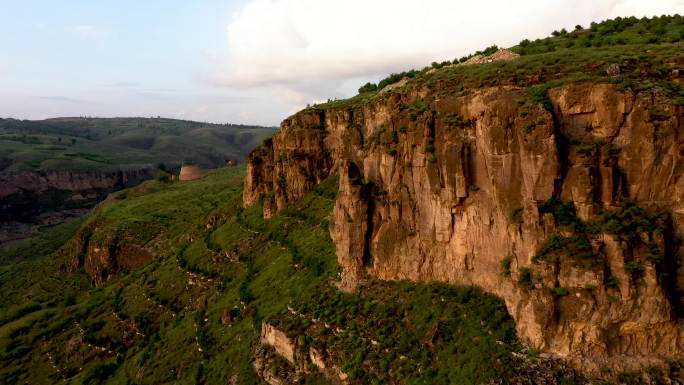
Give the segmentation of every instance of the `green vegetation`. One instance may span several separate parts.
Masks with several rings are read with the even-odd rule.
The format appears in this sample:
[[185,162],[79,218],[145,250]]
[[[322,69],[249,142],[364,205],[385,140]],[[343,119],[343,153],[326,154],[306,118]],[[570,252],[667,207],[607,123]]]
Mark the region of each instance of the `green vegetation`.
[[561,287],[554,287],[552,290],[553,295],[557,297],[561,297],[569,295],[569,291],[565,288]]
[[419,98],[410,103],[406,103],[402,104],[401,109],[408,111],[410,118],[414,120],[423,113],[427,111],[430,106],[428,102],[421,98]]
[[523,221],[523,210],[520,206],[515,208],[511,209],[508,215],[509,222],[513,224],[521,224]]
[[41,170],[102,171],[136,168],[150,164],[165,168],[179,165],[184,161],[194,162],[206,167],[215,167],[223,165],[227,159],[242,160],[250,150],[274,132],[276,128],[252,126],[212,124],[159,118],[61,118],[38,121],[0,119],[0,171]]
[[461,116],[457,114],[451,114],[446,118],[446,122],[450,127],[459,128],[467,127],[471,125],[472,121]]
[[358,93],[359,91],[359,94],[376,91],[377,89],[377,85],[369,82],[359,88]]
[[525,39],[511,50],[522,55],[532,55],[574,48],[637,45],[668,43],[675,43],[681,41],[684,37],[684,19],[679,15],[648,18],[620,17],[598,23],[591,23],[590,28],[586,29],[579,26],[574,31],[568,32],[564,30],[554,31],[550,37],[532,41]]
[[540,214],[550,213],[553,215],[556,225],[574,225],[579,223],[579,219],[577,218],[576,209],[572,201],[563,201],[553,195],[549,200],[539,207]]
[[[391,93],[401,93],[412,85],[439,85],[439,89],[460,90],[501,85],[514,85],[522,87],[535,87],[527,92],[531,101],[541,103],[550,110],[547,94],[548,89],[572,82],[607,82],[619,84],[622,88],[638,91],[661,87],[684,106],[684,88],[670,79],[670,75],[683,51],[684,18],[679,15],[649,18],[620,18],[592,24],[591,28],[572,31],[558,31],[548,38],[531,41],[524,40],[517,46],[510,48],[523,56],[513,60],[471,65],[450,65],[446,62],[428,66],[420,70],[412,70],[390,75],[375,86],[371,83],[364,85],[359,94],[349,99],[332,101],[311,107],[305,111],[321,109],[352,108],[387,97]],[[455,64],[465,61],[476,54],[491,54],[499,47],[493,46],[476,53],[451,62]],[[409,80],[408,85],[389,91],[384,89],[387,85],[396,83],[405,78]],[[616,65],[620,72],[616,75],[609,75],[605,69]]]
[[[330,177],[299,202],[269,220],[263,220],[261,205],[241,209],[243,167],[213,171],[205,179],[187,184],[154,180],[118,193],[80,222],[69,223],[44,233],[41,239],[17,246],[13,253],[23,253],[22,262],[0,266],[0,374],[3,384],[50,384],[58,382],[73,384],[124,384],[193,383],[222,384],[232,377],[239,385],[257,382],[251,364],[262,320],[281,323],[292,333],[307,327],[301,317],[289,317],[288,306],[343,330],[340,334],[321,331],[297,335],[300,343],[330,346],[334,362],[348,372],[355,384],[387,381],[390,377],[408,383],[419,383],[434,377],[448,383],[479,383],[495,377],[515,374],[514,364],[507,364],[512,350],[519,350],[511,320],[502,302],[475,289],[433,284],[387,283],[369,282],[358,295],[340,293],[331,283],[338,270],[334,249],[328,233],[329,216],[337,190],[337,181]],[[120,271],[101,287],[92,287],[90,277],[81,269],[72,268],[79,255],[77,241],[63,242],[76,233],[103,244],[113,240],[150,249],[157,258],[137,270]],[[326,381],[314,375],[305,377],[304,383],[321,384]],[[3,262],[13,260],[12,255],[2,255]]]
[[[618,209],[601,211],[596,218],[588,221],[582,221],[577,217],[574,203],[553,197],[540,206],[540,213],[551,213],[557,225],[569,227],[572,231],[572,235],[553,234],[541,244],[532,260],[536,262],[558,262],[561,257],[567,257],[590,264],[594,264],[600,260],[602,253],[593,247],[591,241],[598,235],[603,233],[610,234],[618,240],[628,242],[633,250],[644,250],[646,259],[655,265],[660,281],[669,277],[665,263],[665,254],[661,247],[656,240],[661,237],[666,230],[666,225],[668,221],[668,213],[661,210],[647,210],[633,202],[624,201]],[[632,260],[625,263],[625,270],[636,277],[645,270],[640,261]]]
[[[477,384],[499,376],[510,375],[510,350],[515,342],[514,325],[502,303],[474,288],[459,288],[441,284],[419,285],[407,282],[377,283],[363,288],[361,295],[344,294],[330,287],[320,290],[310,299],[293,304],[298,316],[286,311],[268,320],[293,335],[312,335],[311,339],[301,341],[305,346],[312,345],[334,354],[334,358],[355,383],[363,384],[384,383],[400,380],[404,383],[440,383]],[[320,322],[327,324],[329,328],[321,326]],[[319,320],[315,325],[310,319]]]
[[565,236],[554,234],[544,241],[533,258],[533,261],[538,262],[541,260],[548,262],[552,262],[556,261],[562,256],[568,256],[577,259],[592,259],[597,257],[597,253],[595,253],[589,240],[585,234]]
[[512,275],[511,274],[511,270],[512,256],[506,256],[505,258],[501,260],[500,264],[501,270],[503,275],[508,276]]
[[0,248],[0,266],[19,260],[24,260],[57,250],[62,245],[73,236],[73,235],[82,224],[84,219],[75,219],[46,229],[35,236],[12,244],[6,247]]
[[533,282],[532,281],[532,274],[530,269],[526,267],[522,267],[519,271],[518,283],[522,285],[529,286],[531,286]]
[[[300,201],[267,221],[262,218],[262,204],[242,209],[243,167],[212,172],[204,179],[191,183],[173,183],[165,175],[114,195],[86,218],[56,227],[0,253],[0,381],[4,384],[158,384],[163,383],[256,384],[252,363],[262,321],[272,322],[288,332],[301,348],[321,346],[350,377],[351,384],[398,383],[414,384],[437,383],[479,384],[514,377],[519,366],[514,364],[511,352],[523,350],[514,336],[514,326],[502,302],[473,288],[402,282],[366,282],[358,294],[341,293],[333,286],[339,271],[327,227],[338,185],[333,177],[324,181]],[[684,102],[684,89],[669,79],[672,59],[682,56],[682,20],[681,16],[638,20],[618,19],[569,32],[560,30],[547,39],[523,42],[513,49],[523,55],[517,60],[465,66],[437,62],[422,70],[393,74],[377,84],[365,84],[354,98],[334,101],[307,109],[351,107],[403,89],[385,89],[407,77],[412,84],[435,85],[453,90],[504,84],[527,87],[529,101],[548,106],[548,89],[568,82],[585,81],[617,82],[625,89],[644,90],[659,87]],[[159,119],[66,119],[41,122],[0,121],[0,164],[7,170],[60,168],[97,169],[140,163],[166,164],[181,155],[197,162],[223,161],[227,156],[205,146],[241,151],[271,133],[271,128],[227,130],[223,127]],[[602,211],[594,221],[580,221],[573,204],[554,197],[539,208],[542,213],[550,213],[564,232],[550,236],[541,246],[534,260],[553,263],[566,256],[592,261],[602,257],[591,245],[595,236],[603,231],[643,249],[661,275],[666,273],[664,247],[657,238],[666,231],[667,215],[626,202],[618,210]],[[82,267],[84,240],[104,245],[119,243],[140,247],[154,255],[153,260],[136,269],[116,271],[102,286],[93,287],[91,278]],[[430,110],[432,101],[419,98],[400,106],[414,120]],[[399,134],[379,126],[368,139],[368,144],[397,144]],[[530,268],[520,268],[516,281],[530,289],[535,283]],[[449,126],[459,128],[473,123],[455,114],[444,119]],[[627,261],[624,268],[635,276],[643,272],[643,260]],[[425,144],[431,163],[437,159],[434,137]],[[515,207],[508,216],[512,223],[521,223],[523,210]],[[511,275],[511,255],[501,261],[502,274]],[[318,384],[327,382],[314,374],[305,377],[301,383]],[[566,288],[554,287],[551,292],[559,298],[570,294]],[[607,75],[607,65],[619,65],[618,75]],[[609,275],[605,286],[618,287],[618,279]],[[597,143],[587,143],[581,150],[591,154]],[[654,121],[664,117],[658,110],[650,112]],[[490,54],[498,49],[494,45],[478,54]],[[199,147],[187,149],[188,138]],[[397,149],[393,145],[387,152],[395,156]],[[260,202],[274,197],[265,193]],[[280,358],[276,366],[288,365]]]

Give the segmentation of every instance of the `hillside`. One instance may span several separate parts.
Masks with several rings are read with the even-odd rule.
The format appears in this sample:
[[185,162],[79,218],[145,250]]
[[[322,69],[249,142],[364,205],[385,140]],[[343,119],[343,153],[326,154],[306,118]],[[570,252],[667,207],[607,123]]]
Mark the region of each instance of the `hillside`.
[[112,171],[139,168],[146,165],[158,166],[163,164],[167,168],[177,167],[183,162],[195,163],[208,168],[224,165],[227,160],[241,161],[247,152],[273,133],[276,128],[238,125],[224,125],[158,118],[59,118],[39,121],[23,121],[11,119],[0,119],[0,172],[44,170],[75,171]]
[[23,262],[4,266],[0,272],[0,363],[2,384],[32,383],[111,384],[208,383],[255,384],[257,380],[254,364],[268,375],[302,379],[299,383],[324,384],[329,382],[314,371],[293,371],[266,346],[259,347],[261,325],[273,325],[294,336],[300,330],[318,326],[315,337],[293,341],[297,350],[328,346],[322,353],[325,364],[347,374],[345,383],[358,384],[388,381],[388,369],[394,378],[423,382],[432,378],[464,384],[476,384],[506,375],[512,378],[534,368],[548,378],[572,380],[576,376],[551,361],[540,361],[516,342],[512,322],[500,300],[471,288],[396,283],[368,282],[361,296],[341,293],[330,284],[338,270],[327,228],[338,180],[329,178],[290,209],[265,222],[261,217],[261,206],[241,209],[243,167],[212,172],[206,179],[191,183],[161,183],[154,180],[118,193],[75,226],[56,228],[31,242],[17,246],[14,252],[30,256]]
[[88,215],[0,251],[0,383],[15,384],[403,384],[670,384],[683,382],[684,192],[684,93],[680,74],[684,67],[684,19],[674,16],[649,19],[615,19],[530,42],[524,41],[504,54],[492,47],[465,58],[391,76],[381,82],[362,86],[357,96],[309,107],[284,120],[279,131],[248,154],[246,165],[213,170],[206,178],[188,183],[159,178],[113,194]]
[[40,121],[22,121],[11,119],[0,119],[0,244],[24,238],[46,226],[52,225],[83,214],[113,191],[138,184],[142,181],[156,177],[161,170],[176,172],[184,161],[210,168],[224,166],[228,161],[235,163],[242,161],[248,152],[272,134],[275,128],[234,125],[222,125],[157,118],[60,118]]
[[[274,137],[249,155],[244,200],[246,207],[263,200],[265,218],[278,214],[332,174],[341,179],[329,230],[342,271],[338,287],[353,293],[368,279],[397,280],[473,285],[504,300],[521,339],[538,350],[563,357],[589,373],[630,368],[636,370],[684,358],[682,309],[684,286],[682,194],[684,98],[681,73],[684,65],[683,19],[678,16],[644,20],[610,21],[535,42],[524,42],[513,50],[523,54],[511,60],[494,61],[490,56],[496,49],[480,53],[479,64],[436,64],[423,70],[394,75],[377,85],[366,84],[355,97],[310,107],[286,119]],[[575,44],[577,39],[595,42],[601,36],[602,44]]]

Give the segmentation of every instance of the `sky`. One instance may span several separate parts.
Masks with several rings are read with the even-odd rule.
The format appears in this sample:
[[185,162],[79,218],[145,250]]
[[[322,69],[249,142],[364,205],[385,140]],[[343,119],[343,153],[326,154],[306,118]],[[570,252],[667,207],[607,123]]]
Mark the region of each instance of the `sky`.
[[376,81],[390,73],[422,67],[434,61],[452,60],[493,44],[503,47],[511,46],[525,38],[533,39],[548,36],[551,31],[620,16],[647,16],[684,13],[684,0],[420,0],[97,0],[0,0],[0,118],[37,119],[65,116],[157,116],[223,123],[278,125],[282,119],[311,103],[353,96],[361,83]]

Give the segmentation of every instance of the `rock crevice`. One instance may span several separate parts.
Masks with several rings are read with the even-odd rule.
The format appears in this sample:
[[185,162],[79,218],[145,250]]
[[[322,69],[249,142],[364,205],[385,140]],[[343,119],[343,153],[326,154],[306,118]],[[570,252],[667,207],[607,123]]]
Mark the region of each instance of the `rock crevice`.
[[[568,357],[593,370],[605,365],[626,368],[683,356],[684,328],[677,315],[684,282],[682,259],[684,142],[681,135],[683,112],[668,96],[657,89],[639,92],[621,91],[611,84],[572,84],[549,90],[551,111],[529,99],[524,89],[508,86],[479,89],[456,94],[440,89],[414,88],[401,93],[389,93],[360,107],[306,110],[285,120],[275,138],[249,155],[244,196],[245,206],[263,199],[265,216],[271,215],[304,195],[329,174],[340,174],[340,183],[330,228],[342,272],[340,288],[350,290],[367,277],[389,280],[438,281],[479,287],[504,299],[522,338],[537,349]],[[636,223],[631,228],[619,223]]]

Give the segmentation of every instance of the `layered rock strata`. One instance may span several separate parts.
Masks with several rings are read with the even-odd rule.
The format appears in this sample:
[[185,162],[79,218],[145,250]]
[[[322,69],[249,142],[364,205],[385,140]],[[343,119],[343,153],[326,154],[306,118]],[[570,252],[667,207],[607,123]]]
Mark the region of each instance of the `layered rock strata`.
[[[535,348],[576,360],[586,368],[596,370],[605,365],[624,369],[683,357],[684,329],[679,317],[684,280],[681,241],[684,230],[684,139],[682,135],[684,112],[663,90],[654,89],[639,92],[623,91],[611,84],[571,84],[549,90],[547,100],[531,99],[525,89],[505,86],[455,92],[437,88],[415,87],[389,93],[360,106],[305,110],[285,120],[276,136],[249,155],[243,204],[251,205],[262,199],[266,218],[289,205],[331,174],[341,175],[330,231],[342,269],[341,288],[351,290],[363,279],[434,281],[477,286],[504,299],[522,338]],[[622,222],[636,223],[633,227],[619,226]]]

